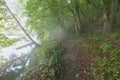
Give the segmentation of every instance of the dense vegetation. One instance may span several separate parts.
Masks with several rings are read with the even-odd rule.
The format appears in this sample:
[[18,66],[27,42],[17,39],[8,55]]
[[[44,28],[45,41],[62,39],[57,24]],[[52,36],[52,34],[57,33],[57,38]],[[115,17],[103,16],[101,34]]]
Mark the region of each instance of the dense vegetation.
[[116,33],[112,33],[108,36],[104,38],[100,36],[96,35],[86,38],[85,45],[84,45],[88,50],[88,52],[93,54],[94,56],[95,54],[95,58],[94,62],[95,61],[92,67],[92,71],[93,71],[92,73],[94,77],[95,80],[99,80],[97,79],[104,80],[119,80],[120,78],[119,74],[120,75],[119,69],[120,70],[119,68],[120,64],[120,47],[119,45],[120,33],[116,32],[118,33],[114,32]]
[[[85,69],[84,72],[90,75],[89,79],[83,78],[79,78],[80,74],[76,73],[75,77],[77,78],[76,80],[84,79],[89,80],[120,80],[120,21],[120,1],[118,0],[33,0],[35,1],[29,0],[20,0],[20,3],[24,12],[23,13],[27,18],[25,26],[22,26],[19,21],[16,17],[11,11],[4,0],[0,0],[0,29],[4,31],[8,31],[10,30],[6,29],[6,24],[7,20],[9,25],[8,27],[14,29],[15,25],[8,21],[11,20],[15,20],[20,27],[29,39],[30,42],[35,45],[35,46],[29,54],[30,55],[24,55],[20,57],[18,58],[20,59],[14,58],[17,56],[12,56],[10,60],[4,60],[1,56],[0,69],[0,80],[15,80],[14,79],[18,80],[22,79],[23,80],[59,80],[57,75],[61,75],[60,79],[66,79],[64,80],[70,79],[70,78],[63,78],[66,77],[71,77],[69,76],[64,76],[59,73],[63,70],[65,73],[64,67],[70,64],[72,65],[79,65],[79,61],[80,55],[77,60],[75,64],[69,63],[69,62],[64,64],[63,57],[69,52],[69,56],[74,56],[70,54],[73,52],[75,56],[77,52],[81,55],[81,53],[88,53],[84,55],[87,55],[93,56],[90,59],[92,62],[87,61],[90,63],[88,73]],[[12,45],[14,43],[20,39],[10,39],[4,34],[6,33],[0,33],[0,47],[4,47]],[[32,31],[36,33],[38,42],[36,42],[32,39],[31,35]],[[13,64],[15,69],[16,70],[9,70]],[[13,74],[11,79],[9,77],[8,79],[5,77],[11,75],[9,74]],[[4,65],[8,66],[5,69],[1,70]],[[11,15],[11,16],[7,14],[7,10]],[[76,67],[76,68],[80,68],[83,66],[78,66],[80,67]],[[68,49],[72,50],[70,53]],[[21,66],[23,67],[18,68],[16,67]],[[84,60],[80,59],[83,63]],[[85,58],[86,60],[85,56],[82,58],[84,59]],[[71,78],[71,79],[75,79],[76,78]],[[80,51],[77,49],[81,49]],[[17,60],[19,61],[14,61]]]

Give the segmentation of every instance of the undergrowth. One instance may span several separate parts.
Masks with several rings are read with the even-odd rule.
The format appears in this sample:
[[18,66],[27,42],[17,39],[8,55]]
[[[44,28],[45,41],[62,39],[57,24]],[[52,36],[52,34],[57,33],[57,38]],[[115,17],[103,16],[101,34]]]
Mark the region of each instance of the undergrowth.
[[[33,50],[31,59],[30,60],[31,64],[30,62],[30,69],[26,71],[24,78],[24,79],[21,80],[53,80],[57,69],[57,67],[59,64],[59,60],[63,52],[63,48],[61,44],[57,42],[45,42],[47,43],[42,43],[42,45],[38,47],[37,47]],[[34,75],[33,77],[30,75]]]
[[120,33],[113,33],[108,36],[103,38],[102,36],[98,36],[98,33],[97,36],[93,35],[95,36],[91,36],[87,38],[85,46],[89,51],[90,52],[94,55],[95,55],[95,59],[93,60],[95,60],[94,64],[92,68],[93,72],[92,70],[92,74],[94,78],[94,80],[120,80]]

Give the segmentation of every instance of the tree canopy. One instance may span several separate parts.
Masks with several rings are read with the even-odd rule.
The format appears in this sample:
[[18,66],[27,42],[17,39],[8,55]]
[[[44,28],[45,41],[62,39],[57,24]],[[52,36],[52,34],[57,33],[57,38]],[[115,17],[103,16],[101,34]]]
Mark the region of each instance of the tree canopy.
[[[23,25],[15,14],[11,10],[7,4],[5,0],[0,0],[0,48],[3,48],[11,46],[18,41],[22,40],[18,38],[10,38],[9,35],[17,34],[21,29],[27,38],[29,39],[30,43],[24,45],[19,47],[18,49],[23,48],[34,45],[33,49],[28,54],[24,55],[18,57],[17,55],[13,55],[8,59],[4,59],[4,57],[0,56],[0,79],[8,80],[12,79],[20,80],[18,79],[25,80],[63,80],[77,80],[81,79],[92,80],[107,80],[105,79],[114,80],[120,80],[120,74],[119,70],[120,62],[119,58],[120,54],[120,49],[119,45],[120,41],[120,29],[119,25],[120,17],[120,0],[32,0],[19,0],[19,3],[22,8],[23,12],[21,11],[24,17],[26,18],[24,27]],[[37,40],[35,42],[34,36],[37,36]],[[18,25],[19,29],[16,29]],[[32,36],[31,33],[35,33]],[[25,53],[25,51],[22,52]]]

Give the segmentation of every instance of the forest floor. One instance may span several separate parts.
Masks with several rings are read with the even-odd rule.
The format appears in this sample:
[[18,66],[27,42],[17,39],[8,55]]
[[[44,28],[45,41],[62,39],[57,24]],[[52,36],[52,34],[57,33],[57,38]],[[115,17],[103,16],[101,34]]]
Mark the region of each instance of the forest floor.
[[94,60],[92,59],[94,59],[94,55],[91,54],[86,51],[82,45],[82,42],[78,42],[80,41],[74,38],[70,39],[68,40],[70,41],[65,41],[63,44],[63,45],[65,49],[64,55],[63,53],[61,60],[60,58],[60,62],[59,71],[58,70],[59,74],[57,74],[57,79],[55,80],[93,80],[91,73],[92,73],[91,70],[92,72],[91,67],[92,65]]

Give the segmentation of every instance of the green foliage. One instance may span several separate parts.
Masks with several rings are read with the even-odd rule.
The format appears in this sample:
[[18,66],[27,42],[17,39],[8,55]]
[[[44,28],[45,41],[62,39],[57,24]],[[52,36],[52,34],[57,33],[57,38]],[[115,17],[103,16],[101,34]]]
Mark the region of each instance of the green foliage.
[[3,5],[3,0],[0,0],[0,6]]
[[112,33],[110,37],[113,41],[114,40],[118,37],[120,36],[120,34],[118,33]]
[[4,25],[0,24],[0,29],[4,28]]
[[[49,48],[47,48],[48,51],[47,52],[48,58],[47,56],[48,59],[45,65],[48,67],[43,69],[43,73],[46,75],[48,75],[48,77],[53,77],[55,73],[56,69],[57,64],[58,66],[59,60],[60,59],[62,52],[63,54],[63,48],[61,44],[57,42],[51,42],[53,43],[49,42],[51,43],[47,43],[47,47],[49,44]],[[45,70],[44,71],[44,69],[45,69]]]
[[42,39],[43,38],[47,35],[46,31],[48,32],[47,30],[53,29],[59,26],[61,26],[63,28],[69,27],[67,26],[72,24],[70,23],[73,23],[73,14],[70,10],[69,8],[73,9],[71,8],[71,4],[70,6],[66,0],[57,1],[59,0],[43,0],[45,1],[37,0],[33,1],[29,0],[26,1],[21,1],[27,3],[23,5],[26,7],[25,8],[25,12],[28,17],[26,24],[27,26],[31,26],[31,30],[33,30],[33,29],[37,32],[38,38],[38,39]]
[[97,54],[97,61],[93,69],[93,73],[95,80],[119,80],[120,78],[120,66],[119,68],[120,64],[120,50],[119,52],[120,47],[118,43],[115,43],[118,41],[119,37],[120,36],[116,36],[120,34],[119,33],[115,34],[117,33],[114,33],[112,34],[108,37],[107,37],[102,41],[104,41],[95,52],[100,52],[98,53]]
[[111,0],[103,0],[103,2],[105,6],[106,11],[108,11],[110,8]]
[[102,49],[103,53],[106,53],[108,50],[109,52],[109,50],[111,47],[111,45],[105,42],[99,47]]
[[[40,46],[35,48],[32,53],[32,55],[30,61],[30,67],[34,67],[33,68],[36,66],[40,66],[36,69],[39,69],[39,74],[41,74],[41,77],[38,77],[42,80],[46,80],[48,79],[52,80],[53,76],[54,77],[56,69],[57,69],[57,65],[59,64],[59,60],[61,56],[61,55],[63,52],[63,48],[61,44],[57,42],[49,41],[51,42],[46,42],[41,44]],[[24,76],[29,76],[31,75],[27,75],[27,74]],[[30,80],[30,78],[27,78],[27,80]],[[33,71],[35,70],[33,69],[32,69]],[[32,73],[35,74],[37,73]]]
[[120,71],[119,73],[120,67],[119,68],[120,64],[119,58],[120,58],[118,55],[114,55],[117,53],[111,53],[113,54],[109,56],[112,56],[112,58],[102,57],[99,58],[98,61],[96,68],[92,69],[94,70],[94,75],[96,80],[98,79],[103,80],[107,80],[105,79],[110,80],[112,80],[110,79],[115,80],[119,80],[120,78]]
[[[14,33],[16,33],[11,31],[16,30],[15,25],[13,20],[11,20],[10,14],[9,16],[6,10],[4,6],[3,8],[3,5],[0,5],[0,47],[6,47],[10,46],[15,42],[19,40],[20,39],[13,38],[15,39],[10,39],[5,35],[9,34],[9,35]],[[0,0],[1,4],[3,4],[4,0]]]
[[17,39],[10,39],[3,34],[0,34],[0,47],[6,47],[11,45],[15,42],[19,40]]
[[[75,16],[76,16],[74,7],[76,8],[72,2],[73,0],[33,0],[35,1],[29,0],[21,0],[23,3],[25,10],[25,14],[28,16],[26,25],[31,27],[31,31],[34,30],[37,34],[38,38],[42,43],[42,45],[35,48],[34,49],[32,53],[32,56],[30,60],[30,66],[38,65],[42,65],[42,67],[40,67],[41,73],[44,80],[48,80],[44,78],[52,75],[53,77],[55,70],[54,66],[58,63],[59,59],[60,56],[63,50],[58,43],[52,42],[45,42],[49,40],[48,39],[49,30],[53,30],[58,26],[60,26],[66,29],[71,26],[74,28],[75,20]],[[91,50],[92,48],[94,53],[98,53],[99,57],[98,60],[101,62],[98,62],[98,69],[94,68],[95,72],[95,76],[96,74],[98,76],[97,80],[101,80],[105,78],[106,80],[106,74],[107,74],[107,78],[111,79],[110,78],[108,75],[109,74],[116,75],[118,74],[114,74],[114,73],[112,69],[111,59],[113,59],[113,64],[115,64],[118,56],[117,56],[119,52],[119,49],[114,49],[114,45],[116,45],[116,41],[112,41],[113,43],[107,41],[111,41],[108,39],[113,39],[117,41],[117,44],[119,41],[115,39],[117,38],[116,34],[112,34],[110,38],[107,38],[100,43],[97,43],[97,41],[102,41],[97,37],[95,37],[91,39],[93,43],[94,44],[86,45],[86,46],[90,47]],[[92,31],[95,29],[91,28],[95,25],[92,25],[92,27],[88,28],[89,25],[94,22],[99,18],[101,21],[102,22],[98,21],[100,24],[103,22],[103,18],[101,18],[104,10],[108,14],[110,10],[110,8],[111,0],[75,0],[79,2],[78,3],[80,10],[80,16],[83,27],[80,28],[82,28],[86,27],[88,30],[89,32],[90,28]],[[97,27],[99,27],[100,26],[96,26],[97,30],[102,29]],[[101,1],[103,1],[103,5],[102,6]],[[102,69],[99,70],[99,67],[100,68]],[[118,68],[115,69],[119,70]],[[95,32],[91,33],[94,34],[94,33]],[[115,77],[116,79],[118,78],[116,77]],[[88,19],[85,18],[87,17]],[[107,69],[106,67],[107,65]]]

